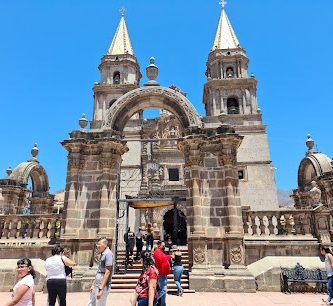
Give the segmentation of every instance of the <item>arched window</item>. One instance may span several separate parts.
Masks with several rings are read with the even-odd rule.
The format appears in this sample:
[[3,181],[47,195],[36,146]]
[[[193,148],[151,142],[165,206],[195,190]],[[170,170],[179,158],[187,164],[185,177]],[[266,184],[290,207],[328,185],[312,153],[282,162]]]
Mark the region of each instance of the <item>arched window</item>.
[[228,68],[227,66],[226,73],[226,77],[229,78],[234,78],[234,71],[233,67],[229,66]]
[[239,114],[239,104],[236,98],[228,98],[227,101],[227,113],[230,114]]
[[120,84],[120,74],[118,71],[114,73],[113,76],[113,84]]

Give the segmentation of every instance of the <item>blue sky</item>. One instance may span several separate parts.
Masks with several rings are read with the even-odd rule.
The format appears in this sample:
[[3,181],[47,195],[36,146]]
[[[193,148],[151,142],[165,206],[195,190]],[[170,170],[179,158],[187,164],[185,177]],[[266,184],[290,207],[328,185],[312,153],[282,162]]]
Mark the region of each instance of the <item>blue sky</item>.
[[[219,0],[183,1],[130,0],[124,1],[47,0],[21,1],[0,1],[0,92],[1,118],[0,177],[4,176],[7,165],[15,166],[30,157],[30,150],[37,141],[40,150],[39,159],[48,172],[52,192],[64,188],[66,176],[66,152],[59,143],[67,138],[70,131],[78,128],[78,120],[83,112],[91,120],[93,107],[92,88],[94,82],[99,80],[99,72],[97,68],[111,41],[121,16],[119,11],[123,4],[126,8],[126,20],[132,43],[143,73],[142,85],[146,80],[144,71],[150,57],[154,55],[159,71],[159,82],[166,87],[174,83],[185,92],[200,114],[204,115],[202,97],[205,80],[205,65],[213,40],[220,12]],[[276,171],[277,186],[285,190],[297,187],[297,171],[300,160],[304,157],[306,136],[309,131],[319,150],[332,157],[332,82],[333,62],[331,57],[333,44],[333,0],[294,0],[290,1],[270,0],[229,0],[226,9],[230,20],[241,44],[246,50],[250,61],[249,72],[254,72],[258,81],[258,101],[263,114],[263,122],[268,125],[268,133],[271,155]]]

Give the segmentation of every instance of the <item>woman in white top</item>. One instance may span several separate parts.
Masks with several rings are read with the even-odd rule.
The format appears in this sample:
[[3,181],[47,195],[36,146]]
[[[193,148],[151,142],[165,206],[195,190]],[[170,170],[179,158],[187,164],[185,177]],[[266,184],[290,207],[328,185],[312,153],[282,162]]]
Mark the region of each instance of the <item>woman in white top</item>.
[[13,289],[12,300],[4,304],[4,306],[35,306],[34,286],[34,282],[35,272],[31,264],[31,260],[27,258],[24,258],[17,261],[17,274],[18,280]]
[[63,255],[64,249],[59,246],[55,246],[52,251],[52,257],[46,259],[45,266],[47,273],[47,279],[48,301],[48,306],[54,306],[56,302],[57,296],[59,297],[59,306],[66,306],[66,297],[67,289],[66,280],[65,265],[70,266],[74,266],[75,262]]

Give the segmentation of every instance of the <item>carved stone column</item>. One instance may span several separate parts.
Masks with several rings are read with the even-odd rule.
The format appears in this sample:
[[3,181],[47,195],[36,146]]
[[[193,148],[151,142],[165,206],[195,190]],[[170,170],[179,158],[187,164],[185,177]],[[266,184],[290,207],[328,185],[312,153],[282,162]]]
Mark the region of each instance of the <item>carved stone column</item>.
[[142,142],[141,160],[142,166],[142,180],[139,193],[140,196],[147,196],[148,194],[148,181],[147,162],[148,164],[147,142]]
[[116,217],[117,207],[117,200],[119,191],[120,168],[122,159],[121,156],[128,150],[124,142],[110,140],[101,144],[102,148],[100,163],[101,174],[100,179],[100,185],[101,189],[100,196],[100,211],[98,235],[99,237],[104,236],[114,238],[115,236]]
[[201,198],[200,189],[200,170],[203,165],[204,153],[200,150],[205,141],[204,136],[191,136],[178,142],[178,148],[184,153],[185,161],[186,183],[188,188],[190,192],[191,206],[191,217],[192,219],[190,231],[192,236],[202,236],[205,232],[203,225],[202,216]]
[[228,211],[229,222],[226,228],[226,232],[229,234],[236,234],[243,235],[243,231],[242,216],[240,199],[239,194],[239,181],[238,177],[236,155],[237,153],[236,148],[228,148],[222,149],[219,159],[220,166],[224,168],[225,178],[226,202],[227,207]]
[[205,135],[192,135],[185,138],[178,142],[178,148],[184,153],[185,163],[185,181],[188,191],[188,195],[186,203],[186,213],[189,230],[188,242],[189,258],[192,267],[191,282],[193,279],[193,285],[196,289],[200,288],[200,283],[204,277],[208,272],[207,234],[204,226],[202,200],[202,181],[200,177],[203,165],[204,155],[202,147],[205,143]]
[[238,186],[239,182],[237,168],[237,150],[243,138],[235,134],[235,136],[226,138],[221,138],[221,147],[217,155],[220,166],[223,168],[225,175],[225,205],[227,209],[228,221],[225,228],[225,234],[226,238],[225,243],[225,265],[230,267],[235,266],[244,265],[245,263],[243,238],[244,236],[242,218],[242,213]]
[[224,199],[223,203],[226,215],[226,224],[223,225],[225,229],[223,250],[224,254],[224,265],[226,268],[224,274],[224,286],[227,291],[255,291],[255,281],[253,276],[248,270],[245,265],[244,231],[243,230],[242,213],[238,185],[239,183],[237,167],[237,150],[242,141],[242,137],[236,134],[221,134],[211,138],[210,143],[216,143],[216,149],[214,153],[218,158],[218,162],[224,174]]
[[2,193],[2,189],[0,186],[0,214],[4,214],[5,213],[4,200]]
[[314,226],[316,235],[318,238],[321,244],[326,245],[330,245],[332,240],[332,221],[331,210],[328,208],[324,206],[319,206],[313,210]]
[[99,236],[106,236],[110,241],[112,248],[115,242],[116,214],[117,208],[117,195],[119,188],[119,184],[121,155],[127,150],[126,143],[115,138],[112,131],[91,132],[79,131],[74,131],[70,133],[70,139],[61,142],[68,152],[68,164],[65,197],[65,201],[63,225],[63,232],[60,238],[61,244],[65,247],[72,250],[75,261],[84,268],[90,264],[94,254],[94,247],[96,240]]
[[81,143],[69,141],[64,141],[63,145],[68,152],[68,158],[67,171],[65,192],[64,211],[64,223],[62,229],[62,234],[64,237],[71,238],[77,237],[80,226],[80,211],[77,207],[77,192],[79,172],[82,167],[81,154]]
[[195,240],[195,235],[189,239],[192,248],[190,252],[193,257],[193,266],[191,276],[191,286],[197,291],[218,291],[222,289],[230,291],[255,292],[255,282],[254,278],[244,265],[245,258],[244,254],[242,213],[238,189],[238,177],[236,156],[238,147],[241,143],[242,137],[236,134],[229,127],[216,131],[206,130],[206,136],[201,138],[200,155],[204,157],[200,170],[199,178],[201,203],[202,222],[204,233]]
[[9,185],[7,186],[2,186],[3,206],[3,210],[5,215],[12,214],[16,214],[21,212],[18,211],[19,201],[19,196],[21,192],[21,188],[18,186],[13,185]]

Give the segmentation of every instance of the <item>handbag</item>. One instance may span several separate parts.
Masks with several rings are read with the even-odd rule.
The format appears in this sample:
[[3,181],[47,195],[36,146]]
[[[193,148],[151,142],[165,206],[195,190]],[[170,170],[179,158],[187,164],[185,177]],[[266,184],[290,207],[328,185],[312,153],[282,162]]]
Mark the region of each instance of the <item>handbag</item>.
[[71,275],[71,278],[73,278],[72,271],[73,273],[73,268],[69,266],[66,265],[63,260],[61,256],[61,259],[64,265],[65,271],[66,276]]

